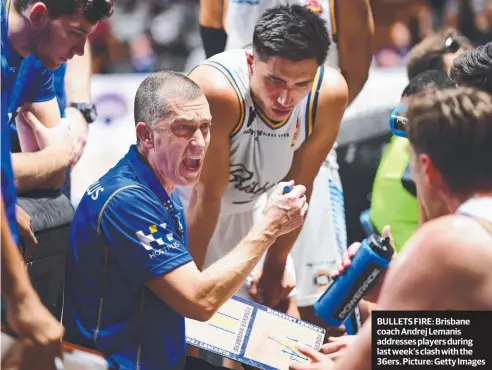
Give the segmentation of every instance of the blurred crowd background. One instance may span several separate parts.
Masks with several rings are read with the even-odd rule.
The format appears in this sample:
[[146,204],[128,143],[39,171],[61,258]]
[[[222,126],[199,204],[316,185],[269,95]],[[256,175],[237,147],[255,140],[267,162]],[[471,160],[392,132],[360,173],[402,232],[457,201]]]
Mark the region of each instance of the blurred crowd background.
[[[97,74],[126,73],[145,73],[162,69],[170,69],[187,72],[187,66],[195,64],[191,60],[202,54],[198,22],[199,0],[118,0],[114,16],[100,25],[91,38],[93,57],[93,72]],[[415,44],[434,31],[447,26],[454,27],[478,45],[492,39],[492,0],[371,0],[375,25],[374,52],[373,63],[374,67],[395,67],[404,65],[407,53]]]

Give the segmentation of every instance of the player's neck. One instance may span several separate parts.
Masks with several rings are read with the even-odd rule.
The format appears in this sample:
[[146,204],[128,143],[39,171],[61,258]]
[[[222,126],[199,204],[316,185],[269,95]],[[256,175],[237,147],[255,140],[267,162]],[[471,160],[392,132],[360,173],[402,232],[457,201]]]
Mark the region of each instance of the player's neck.
[[30,41],[29,23],[25,17],[18,13],[13,4],[10,7],[8,23],[8,37],[11,44],[13,48],[20,56],[24,57],[32,53],[30,49]]
[[485,192],[480,192],[476,193],[466,196],[459,196],[449,197],[449,199],[447,199],[446,206],[447,210],[451,213],[455,213],[460,206],[469,200],[474,199],[476,199],[492,197],[492,191],[489,191]]

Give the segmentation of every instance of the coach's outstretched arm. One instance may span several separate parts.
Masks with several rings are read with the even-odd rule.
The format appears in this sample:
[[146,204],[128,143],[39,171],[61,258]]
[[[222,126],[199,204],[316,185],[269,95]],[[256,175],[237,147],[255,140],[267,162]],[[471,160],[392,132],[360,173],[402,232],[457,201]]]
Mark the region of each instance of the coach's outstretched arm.
[[370,0],[353,0],[351,1],[339,0],[336,3],[337,18],[341,20],[336,25],[337,31],[340,64],[340,68],[343,75],[347,82],[349,95],[348,100],[349,105],[354,100],[362,89],[367,80],[372,57],[372,43],[374,32],[374,23],[370,4]]
[[207,65],[201,65],[191,72],[189,77],[199,85],[208,101],[212,117],[211,138],[198,183],[194,186],[187,212],[187,219],[189,235],[189,251],[199,269],[203,267],[208,246],[215,230],[221,209],[221,199],[228,186],[229,182],[230,134],[240,118],[240,109],[237,97],[229,83],[222,73]]
[[[306,195],[309,202],[315,177],[331,149],[339,132],[339,126],[347,104],[347,85],[340,73],[331,68],[325,68],[323,81],[320,89],[314,128],[311,135],[294,154],[292,166],[286,177],[306,186]],[[285,291],[282,287],[281,283],[287,257],[293,246],[300,232],[300,228],[288,234],[279,237],[267,253],[262,274],[258,281],[258,288],[263,289],[263,304],[274,306],[285,298]],[[256,291],[256,287],[252,286],[251,290]]]

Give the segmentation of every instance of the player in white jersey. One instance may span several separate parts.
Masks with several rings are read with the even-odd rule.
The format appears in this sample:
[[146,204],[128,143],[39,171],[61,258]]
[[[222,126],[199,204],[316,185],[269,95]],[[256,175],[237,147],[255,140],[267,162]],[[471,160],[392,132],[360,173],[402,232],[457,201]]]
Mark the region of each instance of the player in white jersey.
[[287,5],[298,4],[303,5],[319,15],[325,20],[332,42],[325,64],[331,67],[340,69],[347,83],[349,92],[349,104],[358,94],[366,82],[372,57],[372,39],[374,32],[374,27],[370,4],[370,0],[201,0],[199,17],[202,41],[206,56],[210,57],[225,50],[241,49],[251,44],[254,26],[265,9],[281,5]]
[[[228,251],[220,248],[227,245],[230,251],[252,225],[254,219],[261,210],[263,197],[271,187],[286,177],[306,186],[309,198],[316,175],[334,143],[347,102],[347,86],[339,72],[323,65],[330,43],[324,20],[301,5],[276,7],[265,11],[256,25],[252,50],[227,51],[207,60],[190,73],[190,77],[202,88],[211,106],[213,139],[206,157],[200,181],[192,190],[187,213],[190,251],[199,265],[204,262],[206,266]],[[292,273],[284,275],[287,258],[299,232],[280,238],[265,259],[265,267],[259,280],[249,291],[258,300],[258,287],[263,291],[263,303],[272,306],[282,303],[284,310],[296,306],[293,298],[285,299],[293,287],[292,282],[286,280]],[[246,286],[240,293],[249,296]],[[183,190],[185,203],[189,194]]]
[[[406,114],[408,121],[406,130],[410,145],[412,175],[416,183],[418,196],[429,220],[419,228],[400,254],[392,261],[379,294],[378,310],[399,310],[488,311],[492,310],[492,194],[492,105],[492,97],[485,92],[466,87],[459,87],[440,90],[427,90],[422,94],[412,97]],[[371,323],[369,319],[356,338],[333,364],[327,356],[305,349],[306,354],[314,358],[318,363],[302,365],[298,363],[291,366],[290,370],[371,370]]]
[[[280,3],[302,4],[324,19],[332,41],[324,64],[340,70],[348,83],[349,103],[356,97],[366,81],[371,58],[371,41],[374,30],[369,0],[260,0],[201,0],[200,19],[203,42],[208,55],[214,54],[226,46],[226,49],[238,49],[252,42],[254,24],[264,10]],[[323,325],[315,315],[312,306],[330,283],[329,275],[340,260],[347,246],[343,190],[339,175],[335,145],[320,168],[314,183],[311,207],[302,230],[292,250],[297,278],[297,302],[302,317],[308,321]],[[358,326],[358,320],[354,320],[354,328]],[[225,34],[221,28],[226,28],[227,38]],[[354,319],[359,317],[357,312]],[[223,45],[219,45],[222,39]]]

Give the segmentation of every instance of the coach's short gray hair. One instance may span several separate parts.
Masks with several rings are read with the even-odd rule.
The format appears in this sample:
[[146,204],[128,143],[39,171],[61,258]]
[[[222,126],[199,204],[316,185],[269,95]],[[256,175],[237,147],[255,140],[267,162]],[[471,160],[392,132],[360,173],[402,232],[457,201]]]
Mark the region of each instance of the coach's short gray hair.
[[163,71],[155,72],[151,74],[142,82],[137,90],[134,103],[134,117],[135,123],[144,122],[151,127],[164,118],[173,114],[174,112],[169,110],[168,99],[195,100],[204,94],[198,85],[188,77],[180,73],[168,70]]

